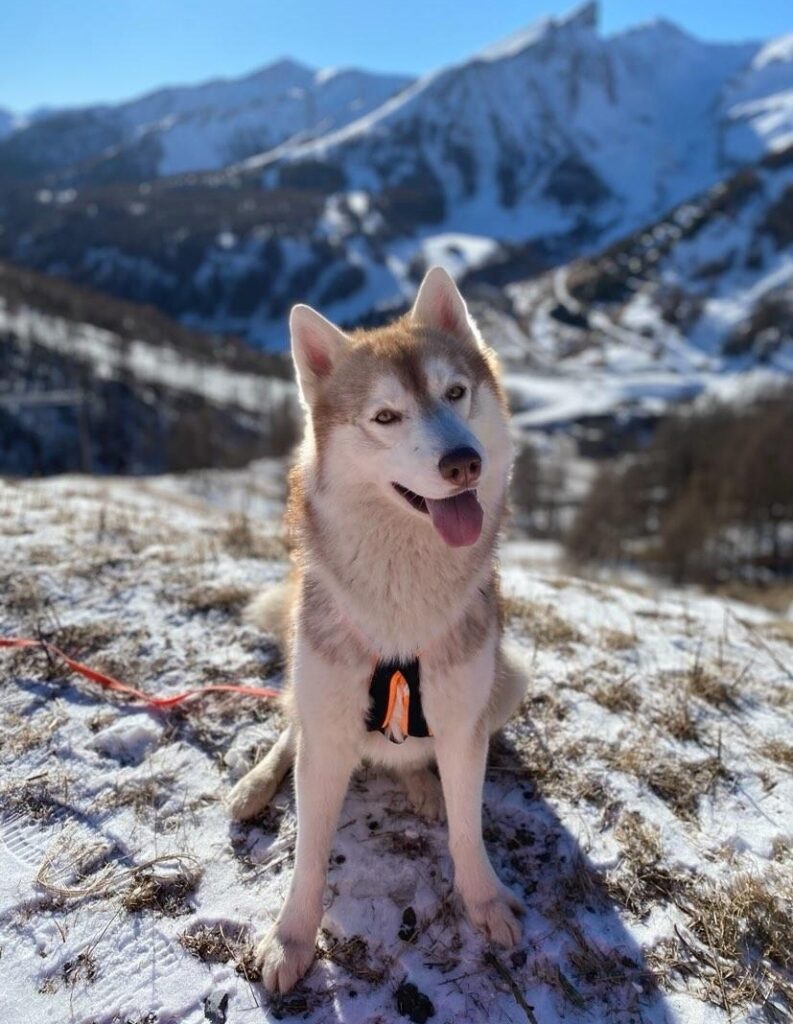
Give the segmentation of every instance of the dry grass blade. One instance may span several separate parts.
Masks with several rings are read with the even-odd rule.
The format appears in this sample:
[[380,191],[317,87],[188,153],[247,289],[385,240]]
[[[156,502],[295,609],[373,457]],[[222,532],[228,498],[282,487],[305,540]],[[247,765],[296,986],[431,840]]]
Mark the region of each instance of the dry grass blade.
[[323,931],[324,948],[319,949],[320,955],[341,967],[354,978],[375,985],[381,985],[389,975],[389,965],[386,961],[374,962],[368,946],[364,938],[356,935],[344,940],[338,939]]
[[523,1012],[530,1024],[539,1024],[532,1008],[527,1002],[520,988],[513,977],[496,956],[492,952],[488,951],[484,954],[483,959],[487,965],[495,970],[496,972],[508,986],[516,1002]]
[[[101,843],[80,845],[76,843],[73,835],[66,831],[59,842],[47,852],[36,874],[36,884],[50,894],[65,899],[81,899],[106,895],[112,890],[117,891],[120,884],[126,879],[133,879],[133,890],[146,873],[156,882],[165,886],[169,880],[165,878],[156,879],[151,870],[158,865],[175,865],[175,876],[191,880],[191,891],[195,886],[201,874],[199,862],[187,853],[167,853],[146,860],[139,864],[124,868],[110,864],[104,864],[91,874],[83,884],[64,885],[57,882],[56,876],[62,877],[84,878],[92,866],[107,855],[107,846]],[[129,892],[124,897],[126,907]]]
[[760,753],[788,770],[793,771],[793,745],[780,740],[774,739],[766,742],[760,748]]

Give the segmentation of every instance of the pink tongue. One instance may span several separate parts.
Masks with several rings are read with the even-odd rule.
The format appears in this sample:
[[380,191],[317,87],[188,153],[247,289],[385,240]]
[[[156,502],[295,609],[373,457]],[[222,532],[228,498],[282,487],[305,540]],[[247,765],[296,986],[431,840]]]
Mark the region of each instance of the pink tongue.
[[446,543],[454,547],[471,545],[477,541],[481,533],[483,518],[483,511],[473,491],[468,491],[454,497],[439,500],[425,499],[433,525]]

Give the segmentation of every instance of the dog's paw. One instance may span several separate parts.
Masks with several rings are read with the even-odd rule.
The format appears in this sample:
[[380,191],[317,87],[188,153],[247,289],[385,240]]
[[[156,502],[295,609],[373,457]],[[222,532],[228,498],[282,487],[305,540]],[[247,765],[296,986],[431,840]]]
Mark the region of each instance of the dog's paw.
[[278,779],[270,773],[262,773],[256,770],[261,766],[256,767],[236,783],[226,798],[226,805],[229,815],[233,820],[240,821],[253,817],[268,806],[278,787]]
[[443,820],[445,813],[444,800],[440,781],[428,768],[403,774],[403,780],[408,800],[414,812],[428,821],[438,821]]
[[281,935],[276,924],[271,931],[258,945],[255,952],[255,961],[260,972],[263,985],[270,994],[284,994],[290,991],[307,972],[314,958],[315,950],[313,941],[305,941]]
[[471,922],[491,941],[501,946],[510,948],[517,944],[521,936],[521,925],[517,915],[522,914],[524,909],[520,903],[505,887],[500,893],[485,900],[466,903],[466,909]]

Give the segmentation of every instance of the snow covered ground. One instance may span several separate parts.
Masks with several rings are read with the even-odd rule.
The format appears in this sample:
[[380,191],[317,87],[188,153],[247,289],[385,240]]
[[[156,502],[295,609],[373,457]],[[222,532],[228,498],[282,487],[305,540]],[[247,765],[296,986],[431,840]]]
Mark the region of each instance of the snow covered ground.
[[[0,999],[4,1024],[51,1022],[230,1024],[293,1018],[316,1022],[470,1021],[605,1024],[790,1020],[793,868],[793,618],[687,591],[565,575],[536,544],[507,543],[503,559],[510,629],[532,666],[530,690],[519,715],[493,749],[485,796],[485,838],[499,873],[527,905],[520,945],[511,953],[489,948],[468,925],[453,894],[445,828],[414,817],[396,781],[363,771],[351,787],[334,844],[317,962],[302,985],[285,999],[268,999],[251,972],[251,944],[277,913],[288,882],[295,841],[294,803],[287,785],[264,816],[243,827],[227,821],[222,795],[280,729],[279,713],[271,703],[224,694],[172,712],[154,712],[104,693],[38,654],[0,652]],[[69,477],[0,485],[0,635],[41,633],[90,663],[151,691],[168,692],[219,680],[279,683],[280,656],[267,639],[240,623],[239,610],[251,592],[284,574],[278,519],[282,498],[281,464],[264,462],[250,471],[122,481]]]

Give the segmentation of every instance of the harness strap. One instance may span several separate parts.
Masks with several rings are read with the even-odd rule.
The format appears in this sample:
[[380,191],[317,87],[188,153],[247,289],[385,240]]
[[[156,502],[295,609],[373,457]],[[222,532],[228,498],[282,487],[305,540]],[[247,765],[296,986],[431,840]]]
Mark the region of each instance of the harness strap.
[[410,736],[422,738],[432,736],[423,713],[420,688],[420,663],[418,657],[408,662],[379,662],[375,664],[369,687],[370,707],[366,722],[368,731],[379,731],[392,742],[400,743]]

